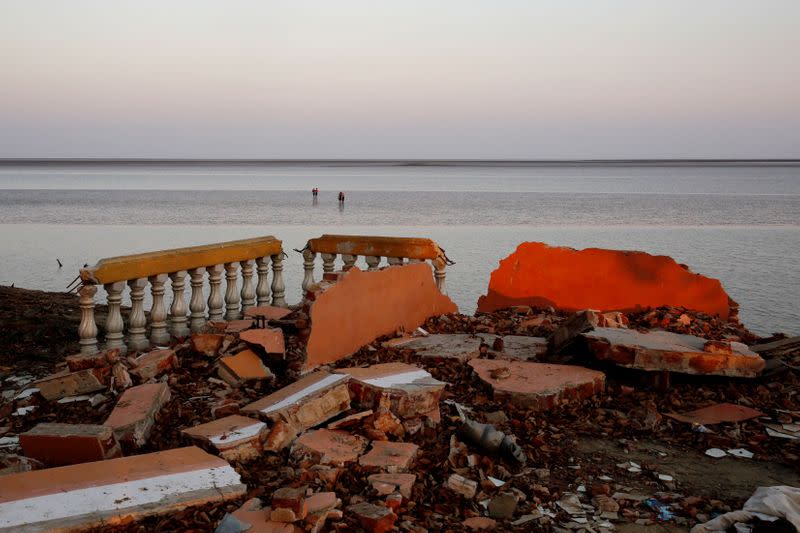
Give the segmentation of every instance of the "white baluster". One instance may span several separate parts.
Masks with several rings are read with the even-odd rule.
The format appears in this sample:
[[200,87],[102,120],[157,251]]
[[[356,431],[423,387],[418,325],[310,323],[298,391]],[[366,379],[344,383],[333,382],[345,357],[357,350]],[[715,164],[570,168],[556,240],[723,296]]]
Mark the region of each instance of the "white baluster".
[[261,257],[256,259],[258,283],[256,287],[257,303],[258,306],[264,306],[269,305],[270,290],[268,278],[269,268],[269,257]]
[[128,350],[124,343],[123,338],[124,323],[121,312],[122,293],[125,287],[125,282],[118,282],[110,283],[103,285],[108,294],[107,298],[108,312],[105,326],[106,332],[106,349],[119,349],[122,354]]
[[173,293],[173,298],[170,310],[170,329],[174,337],[186,337],[189,333],[189,329],[187,326],[187,308],[184,296],[185,290],[185,279],[188,271],[178,271],[169,274]]
[[134,352],[143,350],[149,347],[149,342],[146,336],[146,317],[144,311],[144,299],[145,289],[147,282],[147,278],[131,279],[127,283],[130,288],[131,306],[131,311],[129,317],[129,326],[128,331],[129,337],[128,344],[129,350]]
[[283,265],[282,266],[283,257],[282,252],[275,255],[271,256],[272,262],[273,277],[272,284],[272,305],[280,307],[287,307],[287,304],[285,300],[285,286],[282,275]]
[[357,259],[357,255],[346,254],[342,254],[342,259],[344,264],[343,269],[344,271],[351,269],[355,264]]
[[97,342],[98,329],[95,320],[94,314],[95,310],[94,297],[98,288],[94,285],[83,285],[78,291],[79,297],[79,304],[81,312],[81,318],[78,331],[79,335],[79,342],[82,354],[93,354],[98,351]]
[[368,266],[368,271],[374,271],[378,270],[378,266],[382,257],[376,256],[365,256],[365,260]]
[[164,301],[165,283],[168,277],[167,274],[159,274],[150,277],[152,300],[152,306],[150,312],[150,336],[151,344],[156,345],[164,345],[168,343],[170,339],[166,324],[167,313]]
[[205,268],[209,275],[210,292],[208,300],[208,317],[210,321],[218,321],[223,319],[223,309],[224,303],[221,291],[221,285],[223,265],[214,265]]
[[387,261],[390,266],[393,266],[402,265],[404,261],[403,258],[399,257],[389,257],[388,256]]
[[442,294],[446,294],[445,278],[446,276],[446,261],[440,257],[431,261],[434,268],[434,276],[437,287]]
[[323,273],[330,273],[334,271],[335,265],[336,254],[321,253],[321,256],[323,264]]
[[225,305],[226,307],[225,320],[230,321],[239,319],[240,315],[240,301],[239,292],[237,289],[237,285],[239,274],[238,270],[239,264],[237,261],[232,263],[225,263],[226,279]]
[[304,272],[304,278],[301,285],[302,289],[304,292],[308,290],[310,286],[314,284],[314,266],[316,255],[317,254],[309,249],[305,249],[302,253],[304,260],[303,264]]
[[256,302],[256,295],[255,288],[253,284],[254,262],[253,260],[246,260],[240,262],[242,272],[243,284],[241,290],[241,305],[242,311],[244,311],[251,307],[255,306]]
[[206,322],[205,311],[205,302],[203,296],[203,288],[205,268],[200,267],[189,270],[191,290],[191,294],[189,306],[190,314],[190,328],[191,332],[198,332],[203,328]]

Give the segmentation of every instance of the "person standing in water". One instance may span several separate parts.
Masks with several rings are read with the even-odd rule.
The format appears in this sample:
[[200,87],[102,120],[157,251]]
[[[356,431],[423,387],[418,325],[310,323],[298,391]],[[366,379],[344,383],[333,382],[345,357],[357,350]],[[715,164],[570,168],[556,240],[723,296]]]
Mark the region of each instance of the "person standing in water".
[[340,191],[338,197],[339,202],[340,204],[344,204],[345,200],[345,193]]

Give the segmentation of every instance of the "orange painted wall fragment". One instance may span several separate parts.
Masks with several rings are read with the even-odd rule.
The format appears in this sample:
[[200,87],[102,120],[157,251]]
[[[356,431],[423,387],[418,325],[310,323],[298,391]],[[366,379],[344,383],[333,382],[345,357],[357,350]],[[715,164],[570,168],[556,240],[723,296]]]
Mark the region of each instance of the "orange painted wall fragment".
[[372,272],[364,272],[356,268],[351,269],[335,284],[320,289],[314,293],[310,309],[311,332],[307,346],[306,369],[335,361],[353,353],[366,344],[381,336],[393,333],[401,327],[410,332],[422,324],[429,317],[457,311],[457,306],[435,287],[431,266],[424,263],[390,267]]
[[478,311],[486,312],[515,305],[551,306],[565,310],[595,309],[602,311],[631,311],[639,308],[663,306],[679,306],[728,319],[735,304],[729,297],[718,280],[695,274],[669,257],[652,255],[642,252],[591,248],[580,250],[564,247],[552,247],[540,242],[526,242],[520,244],[515,252],[501,261],[499,268],[492,272],[487,293],[478,300]]

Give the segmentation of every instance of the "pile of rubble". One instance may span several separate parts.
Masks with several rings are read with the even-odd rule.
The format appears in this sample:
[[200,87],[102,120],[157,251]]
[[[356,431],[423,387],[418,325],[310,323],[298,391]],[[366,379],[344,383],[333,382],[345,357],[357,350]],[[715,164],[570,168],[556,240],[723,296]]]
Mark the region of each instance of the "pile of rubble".
[[[766,359],[789,360],[800,352],[798,340],[773,338],[764,344],[734,320],[719,325],[705,314],[675,307],[633,312],[561,311],[524,304],[474,316],[459,315],[431,283],[420,288],[427,265],[408,265],[371,273],[348,273],[312,287],[305,304],[294,310],[271,307],[249,308],[242,320],[215,323],[177,343],[134,355],[113,350],[69,357],[48,376],[10,375],[3,378],[0,431],[0,530],[98,527],[123,531],[194,530],[230,532],[530,530],[547,529],[610,531],[622,523],[692,525],[740,507],[756,486],[771,482],[797,486],[800,432],[799,377],[789,365],[770,377],[759,377]],[[647,377],[674,372],[670,385],[656,388]],[[336,333],[342,329],[358,331],[357,342]],[[408,302],[407,287],[414,286],[414,302]]]

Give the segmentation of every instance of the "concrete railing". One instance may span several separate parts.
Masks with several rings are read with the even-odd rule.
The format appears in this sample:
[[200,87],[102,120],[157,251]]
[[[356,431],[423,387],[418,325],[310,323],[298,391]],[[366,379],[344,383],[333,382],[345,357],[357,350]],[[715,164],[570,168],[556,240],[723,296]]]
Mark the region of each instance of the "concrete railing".
[[336,268],[335,264],[337,257],[341,256],[343,271],[353,267],[360,256],[364,257],[368,271],[379,270],[381,259],[385,257],[388,265],[400,265],[406,262],[422,262],[428,260],[433,267],[436,285],[440,292],[445,293],[446,266],[453,263],[447,257],[444,250],[432,239],[393,237],[338,235],[326,235],[309,240],[303,250],[298,250],[304,257],[304,278],[301,286],[305,291],[314,283],[314,267],[317,254],[321,254],[323,274],[333,272]]
[[[102,259],[95,266],[81,269],[79,290],[81,314],[79,329],[81,352],[90,354],[98,351],[97,328],[94,315],[96,287],[101,284],[107,293],[106,348],[142,350],[150,346],[168,343],[171,336],[182,337],[199,330],[210,320],[235,320],[245,310],[256,305],[267,305],[272,291],[272,305],[286,307],[283,275],[283,259],[282,242],[271,236]],[[128,323],[126,344],[121,306],[125,285],[130,289],[131,308]],[[144,309],[145,289],[149,282],[152,298],[148,321]],[[168,312],[164,297],[167,278],[171,280],[172,298]],[[184,293],[187,274],[190,279],[191,295],[187,309]],[[210,290],[207,301],[203,293],[206,273]],[[221,289],[223,271],[227,282],[223,300]],[[273,273],[271,287],[268,281],[270,262]],[[254,286],[254,269],[258,280]],[[242,285],[238,287],[241,272]]]

